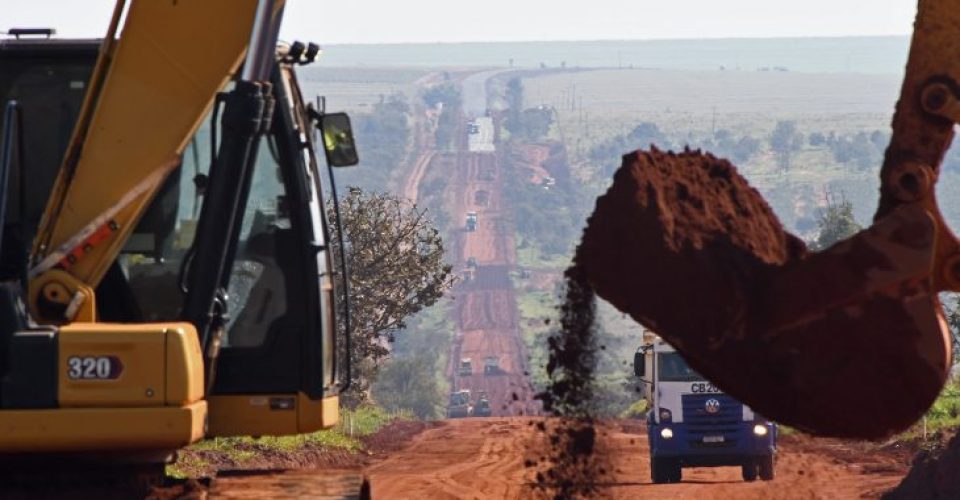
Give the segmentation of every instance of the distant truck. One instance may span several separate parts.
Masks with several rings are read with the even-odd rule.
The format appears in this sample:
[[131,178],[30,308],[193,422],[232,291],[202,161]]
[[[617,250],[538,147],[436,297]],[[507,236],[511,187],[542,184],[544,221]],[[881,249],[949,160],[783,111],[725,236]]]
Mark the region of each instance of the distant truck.
[[480,417],[488,417],[492,416],[492,411],[489,399],[485,394],[481,394],[480,398],[474,408],[473,412],[473,416]]
[[473,406],[471,403],[471,394],[469,390],[462,390],[451,393],[447,409],[447,418],[466,418],[473,415]]
[[477,212],[470,211],[472,212],[467,212],[466,217],[466,230],[471,232],[476,230],[478,221],[478,216]]
[[462,358],[458,370],[458,374],[461,376],[472,376],[472,362],[471,358]]
[[775,424],[754,413],[750,408],[724,393],[692,369],[672,347],[656,335],[646,331],[643,344],[634,357],[634,374],[641,378],[642,391],[650,409],[647,417],[652,481],[656,483],[672,483],[681,481],[683,467],[741,466],[744,481],[774,479],[777,428]]
[[484,359],[484,375],[496,375],[500,373],[499,363],[499,359],[495,356],[489,356]]

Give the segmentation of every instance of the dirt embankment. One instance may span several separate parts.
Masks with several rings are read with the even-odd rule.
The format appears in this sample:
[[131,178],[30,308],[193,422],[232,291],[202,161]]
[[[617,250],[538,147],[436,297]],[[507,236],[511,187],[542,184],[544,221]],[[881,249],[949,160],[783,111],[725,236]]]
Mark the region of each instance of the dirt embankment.
[[281,450],[252,444],[235,448],[228,452],[217,450],[181,450],[181,463],[204,464],[193,470],[187,470],[188,474],[199,479],[191,479],[153,490],[148,497],[152,499],[201,498],[208,496],[215,498],[267,498],[319,496],[353,490],[362,478],[362,469],[383,460],[392,453],[404,448],[421,432],[436,427],[433,423],[397,420],[387,425],[375,433],[360,438],[362,449],[355,451],[327,447],[317,444],[307,444],[296,450]]

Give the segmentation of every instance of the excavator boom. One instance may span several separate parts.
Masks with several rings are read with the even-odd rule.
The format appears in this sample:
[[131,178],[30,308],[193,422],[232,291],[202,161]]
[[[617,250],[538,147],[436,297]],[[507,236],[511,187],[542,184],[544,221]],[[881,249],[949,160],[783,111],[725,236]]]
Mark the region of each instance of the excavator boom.
[[[94,92],[89,92],[36,238],[31,267],[30,306],[35,315],[47,321],[64,322],[63,314],[71,301],[82,301],[88,305],[74,304],[83,319],[94,320],[94,300],[88,290],[96,287],[131,233],[138,220],[168,174],[179,165],[179,156],[211,106],[215,94],[223,87],[240,64],[253,30],[256,0],[215,0],[174,2],[135,1],[130,4],[120,38],[115,43],[110,35],[105,39],[100,60],[92,78]],[[75,292],[87,290],[85,298],[78,298]],[[57,269],[56,278],[43,274]]]

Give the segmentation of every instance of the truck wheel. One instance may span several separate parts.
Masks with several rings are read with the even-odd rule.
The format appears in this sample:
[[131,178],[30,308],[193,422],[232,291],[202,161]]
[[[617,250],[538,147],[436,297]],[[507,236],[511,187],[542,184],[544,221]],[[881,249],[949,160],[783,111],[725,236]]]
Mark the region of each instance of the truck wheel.
[[756,462],[752,461],[748,461],[742,465],[742,476],[744,481],[751,482],[756,480],[758,475],[758,468]]
[[775,475],[774,463],[774,459],[773,455],[769,455],[762,457],[759,461],[758,465],[759,471],[759,476],[762,480],[767,481],[773,480]]
[[665,458],[651,458],[651,474],[653,482],[657,484],[672,483],[680,482],[682,478],[682,472],[680,464],[678,460]]
[[670,483],[680,483],[682,480],[682,468],[679,460],[672,460],[669,465],[670,479]]
[[656,484],[662,484],[670,482],[670,478],[668,474],[668,469],[666,465],[666,459],[658,458],[651,458],[651,473],[652,481]]

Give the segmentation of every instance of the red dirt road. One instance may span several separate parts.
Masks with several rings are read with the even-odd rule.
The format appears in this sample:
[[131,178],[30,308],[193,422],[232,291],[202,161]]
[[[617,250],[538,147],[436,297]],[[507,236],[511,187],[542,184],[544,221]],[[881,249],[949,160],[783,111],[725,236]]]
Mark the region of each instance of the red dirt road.
[[[898,483],[907,468],[906,457],[878,451],[870,445],[860,445],[802,437],[783,440],[777,462],[777,477],[772,481],[747,483],[741,480],[739,467],[684,469],[683,483],[655,485],[651,482],[645,429],[641,423],[620,421],[603,423],[600,434],[600,447],[610,459],[614,473],[597,484],[596,498],[632,499],[636,498],[718,500],[725,499],[767,500],[875,498]],[[448,420],[441,427],[421,433],[406,448],[368,469],[374,498],[407,499],[483,499],[544,498],[550,496],[534,486],[535,470],[524,466],[526,458],[536,458],[535,450],[544,448],[543,435],[533,429],[534,418],[504,418]]]
[[[490,153],[473,153],[462,151],[457,155],[457,168],[449,188],[450,212],[458,224],[452,235],[456,269],[465,269],[467,260],[473,257],[477,264],[472,279],[461,283],[455,293],[457,306],[454,313],[457,332],[448,372],[452,389],[470,389],[475,401],[482,391],[490,399],[493,416],[536,414],[540,408],[539,402],[533,400],[534,392],[528,381],[526,352],[519,333],[519,314],[513,285],[510,276],[516,261],[513,233],[500,193],[501,174],[496,154]],[[461,377],[455,369],[462,358],[472,359],[473,375]],[[476,231],[466,231],[465,214],[470,211],[478,212],[478,225]],[[497,358],[500,370],[484,374],[484,361],[488,356]]]

